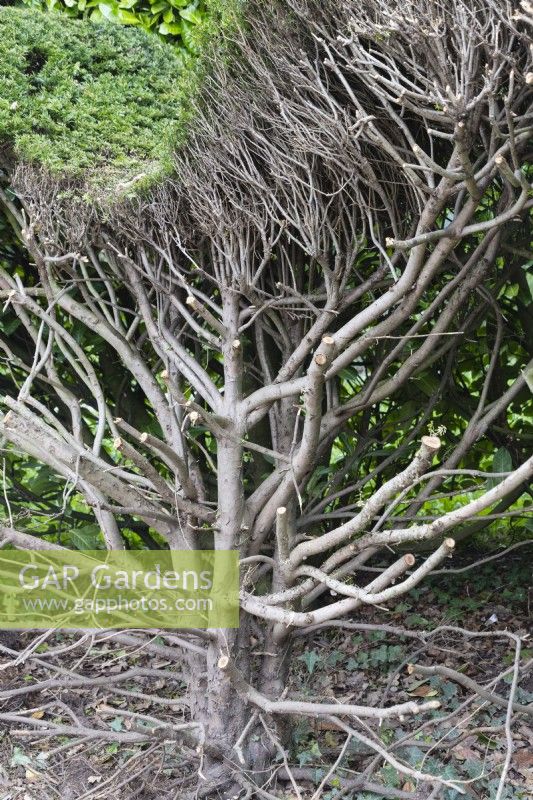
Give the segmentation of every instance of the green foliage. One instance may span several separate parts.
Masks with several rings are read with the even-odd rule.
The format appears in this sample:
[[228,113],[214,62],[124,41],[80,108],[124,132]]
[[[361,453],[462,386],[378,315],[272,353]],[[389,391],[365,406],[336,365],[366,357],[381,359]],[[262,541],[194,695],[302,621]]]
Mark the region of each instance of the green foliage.
[[[492,461],[492,472],[498,473],[511,472],[513,468],[512,457],[510,452],[504,447],[500,447],[494,454]],[[492,488],[502,481],[503,477],[488,478],[487,485],[487,489]]]
[[379,669],[390,669],[390,666],[401,660],[404,651],[400,645],[387,645],[383,643],[368,650],[359,650],[354,657],[350,658],[346,664],[346,669],[350,671],[354,670]]
[[307,651],[299,657],[305,664],[310,675],[314,672],[316,664],[320,662],[321,658],[319,654],[315,651]]
[[63,13],[73,18],[89,19],[94,22],[100,22],[105,19],[119,24],[138,27],[150,33],[156,33],[166,41],[171,42],[185,55],[198,53],[197,30],[205,21],[208,13],[204,0],[131,0],[21,0],[28,7]]
[[50,175],[80,179],[82,175],[88,184],[105,184],[120,189],[133,179],[146,184],[168,173],[172,164],[172,150],[184,125],[183,86],[179,80],[180,60],[175,51],[139,29],[126,29],[105,21],[96,24],[79,20],[66,20],[34,10],[0,8],[0,142],[10,145],[18,159],[43,165]]

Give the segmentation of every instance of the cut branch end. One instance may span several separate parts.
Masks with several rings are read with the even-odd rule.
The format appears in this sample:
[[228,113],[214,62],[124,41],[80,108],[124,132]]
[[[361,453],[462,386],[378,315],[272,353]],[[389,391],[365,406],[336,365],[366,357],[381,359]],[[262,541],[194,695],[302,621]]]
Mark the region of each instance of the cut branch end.
[[423,436],[421,441],[425,448],[431,451],[436,452],[440,449],[441,445],[441,439],[437,436]]
[[444,543],[445,547],[450,551],[454,550],[456,544],[454,539],[452,538],[445,538]]

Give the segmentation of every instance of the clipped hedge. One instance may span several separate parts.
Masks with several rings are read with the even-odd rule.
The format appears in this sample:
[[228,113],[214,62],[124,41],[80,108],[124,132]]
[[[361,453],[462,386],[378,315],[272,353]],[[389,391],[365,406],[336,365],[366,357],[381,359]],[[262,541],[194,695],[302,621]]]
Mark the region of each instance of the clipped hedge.
[[[90,17],[79,19],[34,8],[6,5],[0,0],[0,167],[9,173],[17,163],[36,168],[56,186],[85,199],[106,204],[118,196],[130,197],[171,175],[179,146],[184,141],[194,97],[213,58],[223,57],[241,15],[242,0],[204,0],[205,15],[196,24],[194,40],[195,53],[173,46],[138,26],[121,25],[103,18]],[[182,0],[172,0],[178,7]]]
[[197,31],[208,15],[208,11],[205,0],[141,0],[21,0],[25,5],[34,8],[61,12],[73,18],[90,19],[98,23],[104,19],[125,25],[138,27],[150,33],[156,33],[167,41],[175,45],[182,54],[187,55],[191,53],[196,54],[198,50]]
[[0,7],[0,144],[7,145],[16,160],[40,164],[49,175],[71,179],[83,178],[84,183],[117,186],[133,181],[146,184],[161,178],[171,170],[173,149],[180,137],[185,124],[184,84],[179,80],[181,61],[176,51],[140,29],[123,27],[104,21],[97,23],[81,20],[69,20],[33,9]]

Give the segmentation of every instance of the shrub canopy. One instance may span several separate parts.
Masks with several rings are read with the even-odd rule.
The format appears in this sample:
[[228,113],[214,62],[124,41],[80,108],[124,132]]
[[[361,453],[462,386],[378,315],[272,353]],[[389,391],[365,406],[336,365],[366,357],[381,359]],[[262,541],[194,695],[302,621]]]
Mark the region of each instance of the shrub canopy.
[[145,185],[169,173],[172,165],[172,150],[183,129],[185,119],[184,82],[180,78],[180,58],[177,52],[143,30],[123,27],[106,21],[94,22],[70,19],[32,9],[1,7],[0,12],[0,144],[18,160],[40,165],[53,177],[79,180],[88,185],[120,189],[134,184]]

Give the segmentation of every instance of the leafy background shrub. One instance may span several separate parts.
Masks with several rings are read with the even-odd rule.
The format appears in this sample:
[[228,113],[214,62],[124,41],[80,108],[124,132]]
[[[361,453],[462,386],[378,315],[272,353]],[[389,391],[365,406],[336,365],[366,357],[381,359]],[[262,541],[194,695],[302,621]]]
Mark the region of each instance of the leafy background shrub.
[[98,22],[104,19],[129,26],[135,26],[151,33],[156,33],[165,40],[175,45],[182,56],[198,53],[197,28],[206,19],[208,12],[205,0],[129,0],[47,0],[23,0],[25,5],[35,8],[61,12],[71,17],[87,19]]

